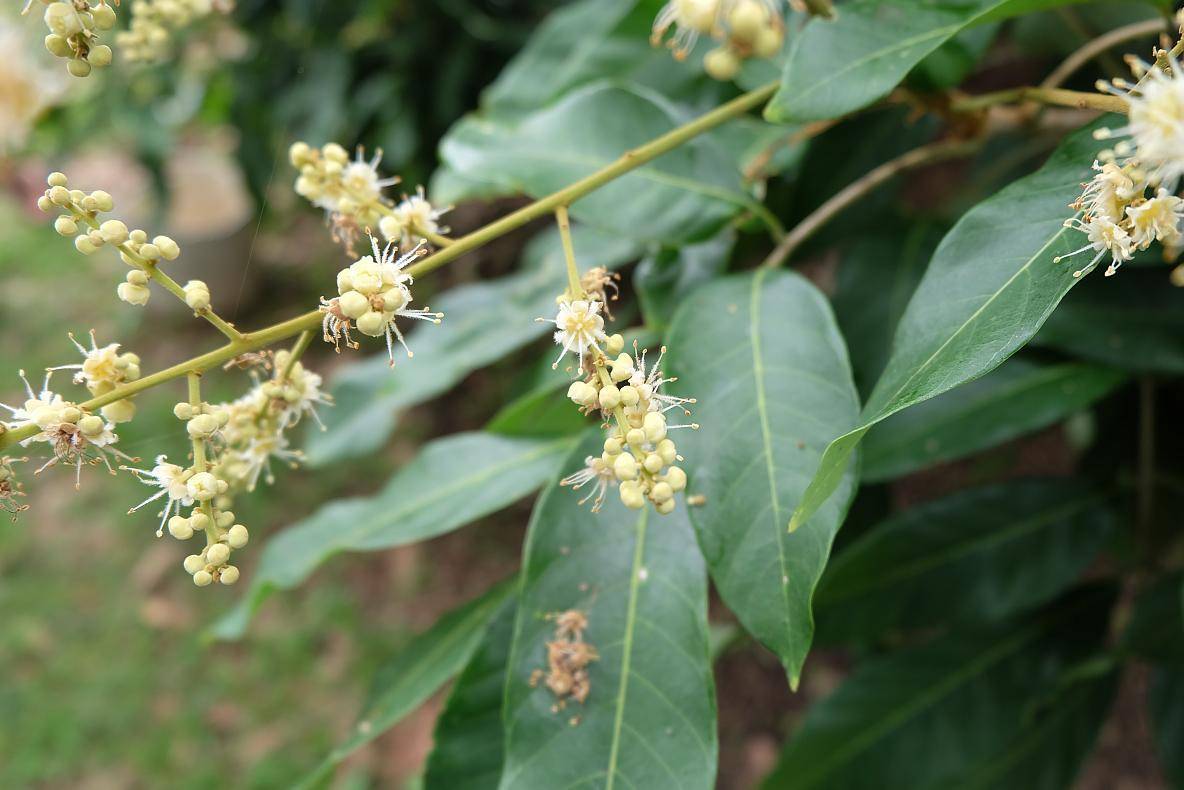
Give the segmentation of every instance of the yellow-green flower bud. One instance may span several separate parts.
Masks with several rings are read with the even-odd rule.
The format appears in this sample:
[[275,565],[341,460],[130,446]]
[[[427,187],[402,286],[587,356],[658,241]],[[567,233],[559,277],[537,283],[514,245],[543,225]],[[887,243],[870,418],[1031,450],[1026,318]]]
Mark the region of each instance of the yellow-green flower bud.
[[189,519],[181,516],[173,516],[168,523],[168,532],[175,538],[179,540],[187,540],[193,537],[194,531],[193,527]]
[[636,479],[638,472],[637,463],[633,456],[629,453],[622,452],[615,460],[613,466],[614,473],[618,480],[626,481]]
[[660,472],[664,465],[663,461],[659,454],[655,453],[648,453],[643,462],[644,468],[651,474],[656,474]]
[[112,7],[104,3],[92,9],[91,13],[96,27],[102,30],[107,30],[112,28],[116,22],[116,13]]
[[137,306],[144,306],[149,300],[150,296],[150,292],[147,287],[135,285],[129,282],[124,282],[119,285],[117,289],[117,294],[120,299],[130,304]]
[[193,555],[188,555],[183,562],[183,567],[187,573],[194,574],[202,570],[205,566],[205,562],[201,556],[195,554]]
[[757,57],[766,59],[775,57],[782,48],[784,41],[784,33],[780,27],[766,26],[758,34],[753,44],[753,52]]
[[92,254],[99,248],[88,235],[77,236],[75,240],[75,246],[78,251],[86,256]]
[[137,251],[140,256],[150,261],[157,261],[162,257],[160,249],[155,244],[149,243],[143,243]]
[[671,440],[667,438],[657,442],[656,451],[660,456],[663,462],[668,465],[674,463],[677,458],[677,449],[675,443]]
[[106,45],[99,45],[92,48],[88,54],[88,62],[92,65],[100,68],[108,66],[112,62],[113,54],[111,48]]
[[387,322],[382,314],[374,311],[369,311],[358,318],[356,324],[359,331],[369,336],[376,337],[383,336]]
[[599,401],[601,408],[610,411],[615,409],[621,404],[621,395],[620,390],[615,386],[611,385],[601,386],[599,393]]
[[625,343],[623,336],[618,333],[608,337],[605,346],[605,351],[607,355],[612,356],[619,354],[623,350]]
[[408,304],[407,294],[400,288],[394,288],[382,293],[384,311],[393,313],[404,308]]
[[73,76],[82,78],[88,76],[92,70],[90,63],[82,59],[72,59],[67,64],[67,71]]
[[676,466],[671,466],[666,472],[664,477],[665,481],[669,484],[673,491],[678,492],[685,490],[687,483],[687,477],[684,470]]
[[356,320],[367,313],[371,311],[370,302],[364,295],[356,291],[350,290],[339,297],[338,303],[341,311],[348,318]]
[[704,58],[704,68],[708,75],[719,81],[729,81],[735,78],[739,73],[741,66],[740,58],[736,54],[726,47],[719,47],[708,52]]
[[76,221],[72,216],[62,215],[55,220],[54,227],[56,232],[63,236],[72,236],[76,235],[78,229]]
[[300,168],[310,161],[311,153],[311,148],[306,142],[294,142],[289,149],[289,160],[293,167]]
[[188,434],[193,438],[202,440],[210,438],[219,428],[218,420],[214,416],[207,414],[198,414],[188,421],[186,426]]
[[186,421],[192,419],[195,413],[194,408],[189,402],[180,402],[175,405],[173,412],[175,417],[180,420]]
[[71,205],[70,191],[62,185],[55,185],[49,189],[48,196],[50,200],[54,205],[64,207]]
[[[204,281],[194,280],[188,282],[183,288],[186,304],[197,313],[208,309],[210,305],[210,292]],[[144,245],[146,247],[153,245]]]
[[45,24],[53,33],[63,37],[68,38],[82,31],[82,20],[72,3],[58,3],[54,2],[47,6],[44,17]]
[[643,419],[643,427],[646,439],[652,442],[658,442],[665,438],[667,433],[667,425],[664,415],[659,412],[648,412]]
[[655,508],[658,513],[662,515],[666,515],[672,512],[675,508],[676,504],[675,500],[671,498],[655,504]]
[[642,429],[634,428],[629,430],[626,436],[626,441],[629,445],[636,446],[643,444],[646,440],[646,434]]
[[193,581],[196,586],[201,587],[210,585],[213,581],[213,576],[207,570],[200,570],[193,574]]
[[136,406],[134,402],[129,399],[124,399],[108,404],[101,408],[101,414],[108,420],[114,423],[127,423],[134,419],[136,412]]
[[207,547],[205,554],[207,563],[212,565],[219,566],[224,564],[229,560],[231,551],[230,547],[222,543],[216,543]]
[[249,534],[247,529],[244,525],[236,524],[230,528],[226,536],[227,541],[231,548],[240,549],[247,545],[249,538]]
[[112,196],[104,190],[96,190],[89,195],[95,200],[98,210],[104,212],[111,211],[114,207],[114,202]]
[[636,481],[627,481],[620,484],[619,494],[623,504],[630,509],[640,509],[644,507],[645,503],[645,498],[641,488]]
[[113,245],[119,245],[129,241],[129,232],[126,224],[119,220],[115,219],[104,221],[99,227],[99,231],[104,241]]
[[206,502],[213,498],[220,493],[219,484],[225,485],[224,481],[220,481],[212,474],[208,472],[199,472],[191,477],[186,483],[189,496],[199,502]]
[[50,187],[66,187],[68,184],[68,179],[66,175],[59,171],[54,171],[49,174],[47,178],[47,185]]
[[51,33],[45,36],[44,41],[45,48],[52,54],[58,57],[66,58],[72,56],[72,51],[66,38],[55,33]]
[[172,261],[179,257],[181,251],[177,242],[170,237],[162,235],[158,235],[151,241],[159,251],[161,256],[166,260]]
[[78,426],[83,435],[89,437],[99,436],[105,429],[105,424],[102,418],[96,415],[88,415],[81,418],[78,422]]
[[220,582],[225,585],[232,585],[236,583],[240,577],[240,573],[237,567],[229,565],[221,569],[219,576]]

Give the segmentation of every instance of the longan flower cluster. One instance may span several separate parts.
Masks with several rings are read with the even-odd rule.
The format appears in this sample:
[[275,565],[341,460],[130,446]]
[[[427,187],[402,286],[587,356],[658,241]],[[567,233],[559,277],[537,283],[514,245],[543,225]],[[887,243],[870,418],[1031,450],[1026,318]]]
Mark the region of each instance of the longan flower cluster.
[[[121,344],[113,343],[99,348],[94,330],[90,330],[91,345],[89,349],[78,343],[73,334],[69,333],[69,338],[84,358],[82,363],[55,367],[50,370],[75,370],[74,383],[85,385],[92,396],[103,396],[122,385],[139,379],[141,375],[140,356],[130,352],[120,353]],[[128,423],[135,417],[136,405],[129,399],[122,399],[102,407],[101,414],[113,423]]]
[[91,255],[106,244],[119,250],[121,259],[132,268],[125,281],[118,286],[117,293],[120,299],[130,304],[140,306],[146,305],[151,295],[148,287],[149,271],[162,260],[173,261],[180,255],[180,248],[174,240],[167,236],[159,235],[149,240],[147,233],[139,229],[129,230],[125,223],[117,219],[110,219],[100,222],[99,215],[113,210],[114,202],[110,194],[101,190],[87,193],[77,189],[69,189],[67,175],[55,171],[47,178],[48,188],[38,200],[38,207],[45,212],[61,212],[54,223],[55,230],[62,236],[73,237],[76,249],[85,255]]
[[80,488],[81,470],[84,465],[104,464],[111,473],[116,473],[109,459],[132,460],[113,446],[119,441],[113,424],[73,402],[64,399],[49,388],[52,371],[47,371],[41,390],[35,393],[22,370],[20,374],[26,390],[27,398],[20,408],[1,404],[12,416],[12,422],[4,425],[5,431],[20,423],[33,423],[39,431],[20,443],[25,447],[37,443],[49,444],[52,453],[51,458],[34,473],[37,474],[59,463],[75,467],[76,472],[75,485]]
[[422,245],[403,255],[393,240],[382,249],[375,238],[370,236],[373,255],[366,255],[340,271],[337,276],[338,297],[328,300],[322,297],[320,309],[324,316],[322,324],[324,341],[333,343],[338,352],[342,341],[350,348],[359,348],[350,333],[353,328],[370,337],[385,337],[391,367],[395,365],[394,344],[396,339],[410,357],[414,356],[395,320],[400,317],[416,319],[438,324],[443,317],[442,313],[431,312],[429,308],[409,308],[412,298],[410,287],[414,279],[405,268],[425,251]]
[[289,156],[292,165],[300,171],[294,190],[326,213],[335,241],[342,244],[350,255],[354,255],[354,245],[362,233],[377,228],[388,241],[397,243],[405,253],[447,231],[438,224],[448,208],[438,209],[429,202],[421,186],[413,196],[405,196],[397,205],[383,194],[383,189],[401,183],[398,177],[381,178],[378,169],[382,155],[380,150],[369,161],[364,158],[363,148],[358,148],[355,159],[351,160],[345,148],[333,142],[316,149],[302,141],[291,145]]
[[26,459],[17,459],[6,456],[0,456],[0,512],[9,513],[15,522],[16,515],[25,510],[29,507],[17,501],[24,496],[12,465]]
[[624,338],[619,334],[607,335],[604,329],[605,288],[614,281],[603,269],[595,269],[580,277],[575,274],[574,259],[569,258],[571,286],[559,299],[556,319],[538,319],[555,324],[554,341],[562,348],[554,367],[569,353],[577,356],[581,378],[572,382],[566,395],[587,415],[599,411],[607,431],[601,455],[586,457],[586,467],[560,481],[576,490],[591,484],[592,490],[579,503],[593,501],[592,511],[600,510],[610,486],[618,486],[622,503],[630,509],[641,509],[650,501],[659,514],[669,514],[675,507],[675,494],[686,489],[687,475],[676,463],[682,458],[668,432],[680,428],[697,428],[697,424],[669,425],[665,413],[676,408],[689,415],[686,406],[696,401],[662,393],[663,386],[676,380],[665,376],[660,368],[665,349],[648,369],[645,351],[639,351],[635,342],[633,356],[624,352]]
[[1156,53],[1169,65],[1167,70],[1132,58],[1132,69],[1139,81],[1135,85],[1121,79],[1099,84],[1099,89],[1123,97],[1129,105],[1129,123],[1122,128],[1097,130],[1096,139],[1127,138],[1100,153],[1094,168],[1097,172],[1073,207],[1078,213],[1065,224],[1086,234],[1089,244],[1062,258],[1088,251],[1096,253],[1089,263],[1073,274],[1078,277],[1092,270],[1105,256],[1111,260],[1104,274],[1111,277],[1126,260],[1155,242],[1162,243],[1169,259],[1176,257],[1184,246],[1184,200],[1178,194],[1184,172],[1184,78],[1179,61],[1169,52]]
[[[87,77],[94,67],[105,67],[111,63],[113,53],[109,46],[97,43],[99,32],[111,29],[116,24],[116,11],[104,0],[93,3],[89,0],[39,0],[45,7],[44,21],[50,32],[45,38],[45,48],[54,55],[68,60],[67,69],[74,77]],[[27,12],[33,4],[33,0],[28,0],[23,10]]]
[[[704,58],[704,70],[715,79],[728,82],[737,76],[745,60],[752,58],[772,58],[780,51],[784,42],[785,24],[779,0],[670,0],[661,10],[654,22],[651,43],[656,46],[665,41],[677,60],[684,60],[702,35],[707,35],[719,42],[719,46],[709,51]],[[672,27],[675,34],[665,39]]]
[[131,7],[132,16],[128,31],[119,32],[115,40],[130,62],[152,62],[161,60],[168,56],[174,32],[215,11],[227,13],[233,8],[233,0],[135,0]]

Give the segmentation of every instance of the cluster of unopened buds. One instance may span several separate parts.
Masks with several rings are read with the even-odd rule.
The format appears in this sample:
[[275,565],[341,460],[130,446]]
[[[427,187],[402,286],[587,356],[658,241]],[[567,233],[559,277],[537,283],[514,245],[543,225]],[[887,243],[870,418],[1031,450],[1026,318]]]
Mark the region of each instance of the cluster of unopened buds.
[[[38,0],[45,6],[44,21],[50,32],[45,38],[45,48],[55,56],[66,59],[68,72],[77,77],[87,77],[94,67],[105,67],[111,63],[113,55],[111,48],[98,42],[100,32],[111,29],[116,24],[116,11],[106,0],[100,0],[96,3],[89,0]],[[24,8],[27,13],[35,0],[28,0]]]
[[119,33],[116,38],[117,44],[129,61],[148,62],[161,60],[169,54],[175,31],[213,12],[229,13],[233,8],[233,0],[133,0],[131,7],[132,18],[128,30]]
[[[785,38],[785,24],[780,0],[669,0],[654,21],[651,42],[656,46],[665,41],[677,60],[685,59],[703,34],[714,39],[720,44],[704,55],[704,70],[715,79],[728,82],[737,76],[745,60],[752,58],[772,58],[780,52]],[[672,28],[673,35],[666,38]]]
[[338,296],[331,299],[321,298],[322,326],[324,341],[333,343],[338,352],[343,341],[348,348],[357,348],[359,344],[351,338],[351,328],[371,337],[385,337],[391,367],[395,364],[395,341],[402,345],[409,357],[413,356],[396,321],[400,318],[411,318],[438,324],[443,317],[442,313],[431,312],[429,308],[411,308],[412,295],[410,289],[414,278],[405,268],[426,250],[422,244],[403,254],[394,240],[380,248],[378,241],[370,235],[372,254],[364,256],[339,272],[336,279]]
[[665,376],[661,369],[662,355],[647,369],[646,354],[634,345],[634,355],[624,353],[625,342],[621,334],[607,335],[604,329],[604,284],[607,280],[602,270],[593,270],[580,281],[580,294],[569,290],[558,298],[559,309],[556,318],[548,322],[556,324],[555,341],[562,349],[555,366],[570,352],[578,357],[580,378],[570,384],[567,395],[585,414],[600,413],[607,434],[600,456],[587,456],[584,468],[560,481],[577,491],[587,485],[593,488],[580,502],[593,501],[592,511],[600,510],[610,486],[617,486],[622,504],[632,509],[642,509],[648,500],[661,515],[674,511],[676,494],[686,489],[688,476],[676,463],[682,459],[668,432],[680,428],[698,429],[697,423],[669,425],[666,414],[675,408],[688,416],[693,399],[664,394],[661,387],[676,380]]
[[450,208],[436,208],[427,199],[423,188],[419,187],[414,195],[407,195],[397,204],[382,193],[385,189],[401,182],[397,177],[382,178],[377,170],[382,158],[381,150],[368,160],[360,146],[353,160],[343,146],[331,142],[318,149],[300,141],[291,146],[289,153],[290,162],[300,172],[294,190],[325,212],[335,240],[343,245],[349,254],[354,254],[354,246],[362,233],[377,228],[384,238],[408,252],[422,245],[429,245],[448,229],[440,226],[440,219]]
[[[1088,245],[1056,260],[1087,252],[1095,253],[1087,265],[1073,273],[1076,278],[1088,273],[1105,257],[1111,258],[1105,276],[1113,275],[1122,264],[1157,241],[1163,246],[1167,260],[1174,260],[1184,248],[1184,200],[1178,194],[1184,172],[1184,73],[1178,60],[1170,52],[1156,52],[1157,66],[1131,58],[1132,69],[1139,82],[1133,84],[1121,79],[1099,83],[1099,89],[1122,97],[1129,106],[1129,122],[1121,128],[1097,130],[1095,137],[1101,140],[1121,138],[1112,148],[1102,151],[1094,167],[1096,173],[1072,208],[1078,212],[1065,225],[1087,234]],[[1172,276],[1175,283],[1184,285],[1184,268],[1178,266]]]
[[47,179],[48,187],[38,201],[39,208],[45,212],[61,212],[54,223],[55,230],[62,236],[73,237],[76,249],[86,255],[92,254],[105,245],[110,245],[119,251],[121,259],[132,268],[125,281],[118,286],[117,293],[120,299],[130,304],[141,306],[146,304],[151,296],[148,286],[149,273],[162,260],[171,261],[180,256],[180,247],[171,237],[159,235],[150,239],[145,231],[139,229],[129,230],[125,223],[117,219],[99,220],[99,215],[113,210],[114,202],[110,194],[101,190],[87,193],[81,190],[68,188],[67,175],[54,171]]

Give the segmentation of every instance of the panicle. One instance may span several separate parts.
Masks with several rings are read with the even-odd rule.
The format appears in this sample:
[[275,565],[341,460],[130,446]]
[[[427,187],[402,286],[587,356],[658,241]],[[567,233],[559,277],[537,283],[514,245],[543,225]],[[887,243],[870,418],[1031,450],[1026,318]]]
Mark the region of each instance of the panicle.
[[656,47],[664,42],[678,60],[684,60],[696,45],[700,37],[706,35],[718,42],[718,46],[706,53],[703,63],[705,71],[713,78],[722,81],[732,81],[739,73],[745,60],[752,58],[772,58],[781,51],[785,38],[785,22],[780,0],[669,0],[660,11],[653,24],[651,43]]
[[116,41],[119,48],[129,61],[145,63],[156,62],[166,59],[172,51],[175,32],[215,12],[226,14],[233,10],[233,0],[136,0],[131,7],[131,20],[128,29],[117,34]]
[[[113,53],[109,46],[99,43],[100,33],[111,29],[116,23],[116,10],[105,0],[39,0],[45,6],[44,20],[49,33],[44,40],[45,47],[53,55],[67,60],[67,71],[74,77],[87,77],[94,67],[105,67],[112,62]],[[28,0],[23,11],[28,12],[33,5],[33,0]]]

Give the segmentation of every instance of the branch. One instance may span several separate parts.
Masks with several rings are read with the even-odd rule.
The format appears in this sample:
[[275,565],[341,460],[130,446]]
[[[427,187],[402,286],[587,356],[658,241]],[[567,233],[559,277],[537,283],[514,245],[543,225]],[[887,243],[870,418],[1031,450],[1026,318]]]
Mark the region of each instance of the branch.
[[1126,114],[1128,110],[1128,103],[1122,98],[1103,94],[1042,87],[1019,87],[975,96],[969,96],[956,99],[950,104],[950,109],[955,112],[968,112],[985,109],[998,104],[1029,101],[1043,104]]
[[1056,88],[1080,68],[1100,54],[1121,43],[1157,33],[1166,29],[1168,23],[1163,19],[1151,19],[1123,26],[1090,41],[1073,53],[1042,81],[1041,88]]
[[[459,239],[407,269],[412,276],[419,277],[457,259],[463,255],[560,208],[568,206],[586,195],[712,129],[763,104],[777,89],[779,83],[773,82],[743,95],[637,148],[626,152],[614,162],[565,188],[534,202]],[[224,346],[116,388],[110,392],[79,404],[82,409],[93,410],[172,380],[218,366],[244,353],[258,350],[319,327],[324,314],[315,310],[251,333],[241,334]],[[23,424],[5,431],[0,429],[0,451],[36,434],[36,424]]]
[[978,150],[982,144],[981,140],[955,140],[932,143],[912,150],[877,167],[830,198],[795,227],[765,260],[762,266],[773,268],[780,266],[800,245],[839,213],[893,177],[911,168],[944,160],[968,155]]

